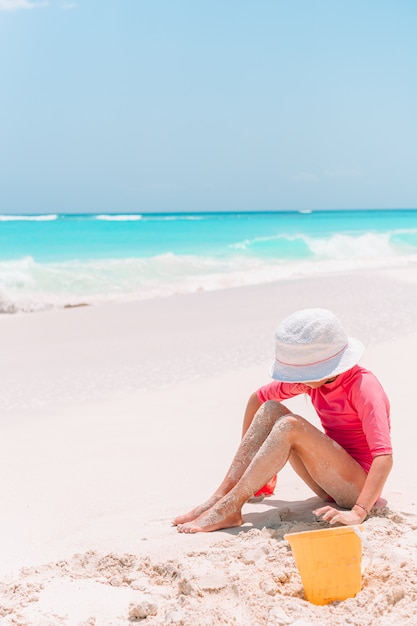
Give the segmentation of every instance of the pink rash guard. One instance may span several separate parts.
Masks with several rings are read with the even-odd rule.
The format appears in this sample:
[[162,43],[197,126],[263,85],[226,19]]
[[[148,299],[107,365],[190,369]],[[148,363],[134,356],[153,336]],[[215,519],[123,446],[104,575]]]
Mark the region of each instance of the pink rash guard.
[[372,372],[357,365],[336,377],[334,381],[313,389],[302,383],[290,383],[275,381],[260,388],[257,392],[258,399],[263,403],[268,400],[282,401],[303,393],[308,394],[322,424],[325,433],[339,444],[368,472],[374,458],[381,455],[392,454],[392,448],[390,434],[390,410],[389,401],[381,385]]

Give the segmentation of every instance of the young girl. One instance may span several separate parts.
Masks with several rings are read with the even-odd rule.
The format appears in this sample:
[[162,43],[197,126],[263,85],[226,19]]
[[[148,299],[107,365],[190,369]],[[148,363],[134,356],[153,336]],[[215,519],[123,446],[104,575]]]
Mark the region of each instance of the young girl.
[[[361,342],[347,335],[340,322],[333,313],[325,309],[306,309],[297,312],[283,320],[276,332],[276,358],[271,369],[273,382],[262,387],[250,396],[244,418],[244,436],[223,482],[208,500],[188,513],[176,518],[173,523],[180,532],[190,533],[211,531],[242,525],[242,505],[278,472],[288,460],[294,469],[315,494],[327,502],[334,502],[345,510],[341,511],[330,505],[319,508],[314,513],[330,523],[359,524],[364,520],[381,493],[392,466],[392,450],[390,436],[389,402],[379,382],[371,372],[357,365],[365,349]],[[291,413],[281,401],[303,393],[309,395],[323,426],[324,434],[302,417]]]

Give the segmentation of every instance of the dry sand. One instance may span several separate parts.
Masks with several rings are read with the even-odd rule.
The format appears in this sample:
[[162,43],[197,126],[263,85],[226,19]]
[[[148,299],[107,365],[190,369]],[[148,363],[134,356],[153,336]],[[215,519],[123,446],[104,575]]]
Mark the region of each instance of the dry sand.
[[[150,625],[177,624],[199,626],[222,624],[251,625],[417,625],[417,477],[414,444],[417,432],[412,391],[415,387],[414,356],[417,352],[417,270],[406,269],[281,282],[276,284],[143,302],[0,318],[2,353],[0,372],[2,511],[0,522],[0,624],[13,625],[53,626],[57,625],[114,626],[142,621]],[[273,354],[273,328],[284,315],[304,306],[327,306],[339,315],[350,333],[369,346],[362,364],[374,370],[391,398],[395,464],[384,491],[385,501],[364,524],[364,532],[373,552],[373,562],[363,575],[363,589],[355,598],[325,606],[314,606],[305,600],[302,583],[284,533],[326,527],[311,514],[319,502],[288,467],[280,474],[276,495],[261,503],[245,505],[242,528],[189,536],[178,534],[169,521],[209,495],[222,477],[239,441],[242,414],[249,393],[268,380],[267,370]],[[304,398],[296,398],[292,407],[316,422],[315,414]],[[363,562],[369,565],[369,553],[364,547]]]

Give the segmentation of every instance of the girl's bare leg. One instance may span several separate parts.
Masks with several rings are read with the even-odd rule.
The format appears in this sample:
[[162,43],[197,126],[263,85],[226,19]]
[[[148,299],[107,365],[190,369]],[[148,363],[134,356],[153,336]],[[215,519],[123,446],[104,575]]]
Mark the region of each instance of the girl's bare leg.
[[[213,506],[235,486],[241,478],[270,433],[276,421],[284,415],[289,413],[288,409],[280,403],[275,401],[268,401],[263,404],[257,412],[251,425],[242,440],[230,467],[224,479],[219,487],[209,499],[189,512],[174,519],[173,525],[180,525],[195,519]],[[249,498],[253,495],[255,491],[247,497]],[[268,479],[272,477],[272,472]]]
[[366,473],[360,466],[346,451],[303,418],[287,413],[275,421],[266,439],[235,485],[210,507],[193,520],[178,525],[179,532],[207,532],[242,524],[241,510],[244,504],[251,495],[284,466],[291,454],[298,462],[299,472],[311,487],[315,486],[321,495],[331,495],[339,505],[348,508],[353,506],[361,490],[366,478]]
[[293,451],[292,451],[289,458],[289,461],[292,467],[295,471],[310,488],[318,497],[325,501],[332,501],[328,494],[314,481],[304,464],[298,455]]

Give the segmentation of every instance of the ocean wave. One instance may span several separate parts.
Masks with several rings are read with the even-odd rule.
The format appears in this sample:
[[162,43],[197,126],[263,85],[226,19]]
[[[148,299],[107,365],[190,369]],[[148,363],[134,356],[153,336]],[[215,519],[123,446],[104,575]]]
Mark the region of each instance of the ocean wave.
[[109,221],[142,221],[140,220],[149,221],[200,221],[204,219],[204,216],[180,214],[172,215],[162,215],[148,214],[101,214],[93,216],[96,220]]
[[290,235],[288,234],[275,234],[266,236],[258,236],[229,244],[229,248],[233,250],[260,253],[270,253],[276,257],[286,257],[292,250],[295,254],[303,256],[303,252],[307,253],[309,248],[308,239],[305,235],[299,234]]
[[0,221],[6,222],[7,221],[36,221],[41,222],[50,221],[54,221],[58,219],[58,214],[32,215],[9,215],[3,214],[5,215],[0,215]]
[[366,259],[377,258],[385,258],[396,254],[391,242],[391,238],[389,233],[366,233],[355,236],[337,233],[330,237],[316,238],[306,237],[306,242],[309,248],[317,258],[339,259],[360,258]]
[[321,236],[314,236],[302,234],[275,234],[268,236],[250,238],[229,244],[229,249],[266,258],[287,259],[299,258],[300,260],[310,258],[316,261],[323,259],[349,259],[353,257],[357,259],[386,258],[400,255],[404,253],[417,253],[417,229],[395,229],[387,232],[337,233]]
[[119,215],[102,214],[94,216],[96,220],[110,221],[139,221],[143,219],[143,216],[139,214],[123,214]]
[[188,215],[184,214],[168,215],[158,215],[144,214],[143,218],[147,221],[201,221],[208,218],[208,216],[202,215]]

